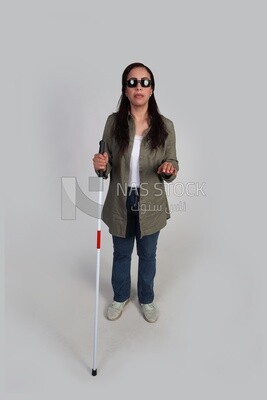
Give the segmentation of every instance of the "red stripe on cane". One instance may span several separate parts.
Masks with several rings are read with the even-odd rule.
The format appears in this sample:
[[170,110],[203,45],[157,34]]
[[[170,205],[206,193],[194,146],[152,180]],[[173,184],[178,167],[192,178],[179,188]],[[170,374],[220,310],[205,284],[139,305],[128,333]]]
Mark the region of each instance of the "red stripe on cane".
[[97,249],[100,249],[101,247],[101,232],[99,229],[97,232]]

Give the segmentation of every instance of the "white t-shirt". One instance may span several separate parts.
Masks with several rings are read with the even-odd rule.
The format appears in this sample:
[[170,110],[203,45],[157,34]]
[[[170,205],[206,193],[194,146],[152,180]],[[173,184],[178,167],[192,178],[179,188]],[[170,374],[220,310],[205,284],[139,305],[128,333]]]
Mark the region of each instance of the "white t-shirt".
[[132,150],[130,162],[130,170],[128,186],[133,187],[139,187],[140,185],[139,164],[139,160],[141,141],[142,143],[143,136],[136,135],[134,139],[133,149]]

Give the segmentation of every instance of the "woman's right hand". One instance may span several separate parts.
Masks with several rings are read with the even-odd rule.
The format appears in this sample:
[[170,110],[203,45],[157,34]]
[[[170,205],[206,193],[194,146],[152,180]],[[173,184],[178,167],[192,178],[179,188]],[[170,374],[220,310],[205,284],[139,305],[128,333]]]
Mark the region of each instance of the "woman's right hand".
[[107,167],[108,161],[108,155],[105,151],[103,154],[98,153],[94,155],[93,159],[93,163],[95,170],[100,171],[100,170],[104,172],[104,170],[105,172]]

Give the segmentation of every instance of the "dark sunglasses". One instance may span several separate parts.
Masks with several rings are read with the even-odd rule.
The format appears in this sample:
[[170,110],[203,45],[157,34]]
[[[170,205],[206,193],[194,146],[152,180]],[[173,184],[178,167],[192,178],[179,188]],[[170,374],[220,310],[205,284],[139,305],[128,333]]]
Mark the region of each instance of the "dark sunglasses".
[[142,87],[146,88],[151,86],[151,80],[147,79],[148,78],[143,78],[140,80],[139,80],[136,78],[132,78],[128,80],[127,81],[127,85],[129,88],[133,88],[137,87],[138,83],[140,83]]

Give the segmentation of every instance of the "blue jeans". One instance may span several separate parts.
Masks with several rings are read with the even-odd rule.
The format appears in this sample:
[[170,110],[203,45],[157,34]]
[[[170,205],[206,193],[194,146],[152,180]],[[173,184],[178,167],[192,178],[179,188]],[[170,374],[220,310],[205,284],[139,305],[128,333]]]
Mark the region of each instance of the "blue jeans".
[[128,188],[127,205],[127,230],[125,238],[113,236],[113,246],[114,250],[113,255],[112,278],[111,279],[114,295],[114,300],[120,302],[127,300],[130,296],[131,286],[131,260],[135,239],[136,241],[138,260],[138,270],[137,291],[139,302],[143,304],[147,304],[153,302],[154,298],[154,280],[156,272],[156,255],[157,243],[159,232],[153,234],[140,237],[139,212],[138,210],[139,198],[139,192]]

